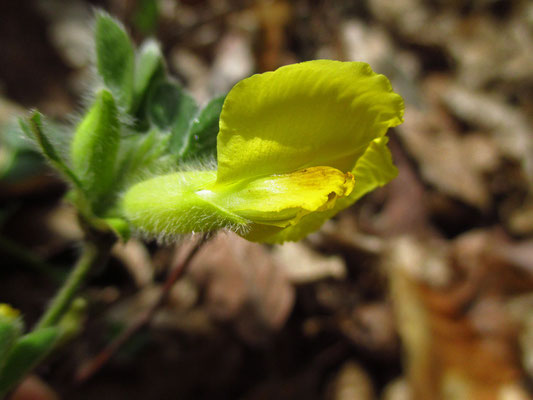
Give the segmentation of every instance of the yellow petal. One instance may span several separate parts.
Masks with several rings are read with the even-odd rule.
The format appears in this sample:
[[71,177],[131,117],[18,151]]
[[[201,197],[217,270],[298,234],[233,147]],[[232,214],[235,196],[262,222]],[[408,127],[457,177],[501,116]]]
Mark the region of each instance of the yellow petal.
[[226,187],[214,186],[213,191],[201,191],[198,195],[239,216],[255,223],[284,227],[297,223],[303,216],[313,212],[321,211],[333,208],[337,199],[351,194],[354,184],[354,179],[351,173],[345,173],[330,167],[311,167],[291,173],[264,177]]
[[281,229],[263,225],[257,225],[247,232],[245,238],[252,241],[272,243],[280,243],[286,241],[296,241],[301,239],[310,233],[319,229],[325,221],[331,218],[340,211],[348,207],[364,195],[378,187],[383,186],[392,180],[398,173],[397,169],[393,164],[391,155],[387,146],[388,138],[384,137],[372,141],[366,150],[363,156],[360,157],[352,172],[355,178],[355,184],[353,189],[349,195],[338,199],[334,207],[328,210],[307,214],[297,224]]
[[220,118],[220,129],[217,141],[218,167],[217,183],[222,184],[277,174],[285,174],[305,168],[317,166],[329,166],[345,172],[351,171],[372,140],[383,136],[389,127],[395,126],[402,122],[403,102],[400,96],[392,92],[388,79],[382,75],[375,74],[367,64],[358,62],[344,62],[325,60],[318,60],[285,66],[275,71],[253,76],[238,83],[227,95]]

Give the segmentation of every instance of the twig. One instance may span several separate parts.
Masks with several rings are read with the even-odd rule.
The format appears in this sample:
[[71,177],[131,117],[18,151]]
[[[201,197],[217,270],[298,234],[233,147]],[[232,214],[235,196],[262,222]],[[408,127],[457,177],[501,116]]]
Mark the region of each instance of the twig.
[[162,288],[160,295],[151,307],[143,313],[127,328],[90,361],[79,369],[75,379],[77,383],[82,383],[87,381],[105,365],[112,357],[133,335],[139,331],[150,322],[159,308],[164,305],[174,284],[183,276],[194,257],[207,239],[207,235],[203,235],[190,251],[181,263],[178,264],[169,274]]

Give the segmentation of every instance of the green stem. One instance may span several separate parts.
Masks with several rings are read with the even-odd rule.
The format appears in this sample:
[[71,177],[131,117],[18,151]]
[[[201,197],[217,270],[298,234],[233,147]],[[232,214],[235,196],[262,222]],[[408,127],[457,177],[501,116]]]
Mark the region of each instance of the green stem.
[[65,282],[49,305],[46,311],[37,324],[35,330],[55,325],[69,308],[80,287],[83,283],[90,270],[96,265],[104,263],[108,258],[112,243],[107,243],[97,244],[88,240],[84,245],[82,255],[73,269]]

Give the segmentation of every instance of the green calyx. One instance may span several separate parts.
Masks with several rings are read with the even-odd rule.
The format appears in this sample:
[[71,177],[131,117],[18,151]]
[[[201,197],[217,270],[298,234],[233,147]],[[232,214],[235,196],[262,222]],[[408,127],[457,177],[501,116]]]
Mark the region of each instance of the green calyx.
[[207,196],[216,179],[216,171],[186,171],[156,177],[134,185],[127,191],[122,200],[122,211],[130,222],[145,234],[162,238],[194,232],[206,232],[229,227],[235,230],[245,230],[249,221],[213,202],[211,198]]

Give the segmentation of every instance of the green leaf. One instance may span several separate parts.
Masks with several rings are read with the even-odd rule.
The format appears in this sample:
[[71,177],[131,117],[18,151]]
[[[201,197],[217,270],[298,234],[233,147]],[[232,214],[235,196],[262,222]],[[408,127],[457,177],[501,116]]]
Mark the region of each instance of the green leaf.
[[177,84],[169,82],[161,82],[153,88],[150,97],[148,106],[150,121],[163,131],[172,131],[172,134],[182,135],[188,128],[197,109],[194,99],[188,94]]
[[[3,131],[0,137],[0,180],[11,182],[17,182],[36,175],[43,171],[43,167],[44,161],[42,156],[28,140],[24,137],[25,133],[21,131],[20,124],[15,122],[15,124],[10,123],[0,127]],[[33,134],[29,134],[33,142]]]
[[103,13],[98,13],[96,19],[95,34],[95,38],[97,61],[97,69],[104,82],[117,98],[117,103],[127,110],[131,107],[133,95],[134,67],[134,51],[133,46],[128,35],[122,27],[121,24],[108,15]]
[[136,112],[145,100],[146,100],[151,83],[160,79],[163,79],[165,74],[165,62],[159,44],[153,40],[146,40],[139,49],[136,56],[135,72],[134,77],[134,96],[132,108],[132,112]]
[[43,167],[44,163],[41,155],[36,152],[15,150],[13,153],[7,155],[0,166],[0,179],[7,182],[19,182],[25,179],[36,175],[43,171]]
[[132,183],[137,180],[139,173],[148,171],[154,166],[159,172],[164,168],[167,161],[164,157],[168,152],[169,135],[164,135],[155,128],[148,133],[143,135],[136,135],[124,138],[121,144],[121,148],[122,152],[119,170],[117,174],[117,181],[126,184]]
[[179,155],[183,158],[188,158],[194,156],[216,155],[216,146],[220,115],[225,98],[225,95],[212,99],[193,121],[187,134],[186,143]]
[[19,123],[22,130],[27,136],[35,140],[39,146],[43,154],[57,170],[61,172],[67,179],[77,187],[81,189],[81,182],[73,171],[66,164],[50,141],[45,133],[42,114],[37,111],[35,111],[28,121],[19,118]]
[[[18,182],[30,177],[37,175],[43,171],[44,159],[39,149],[36,149],[34,144],[35,138],[29,127],[27,122],[19,118],[1,126],[0,128],[3,132],[0,136],[0,179],[9,182]],[[21,123],[26,125],[26,130],[22,131]],[[29,136],[29,140],[24,136]]]
[[157,22],[159,14],[159,9],[157,0],[141,0],[137,2],[138,5],[135,13],[133,19],[135,26],[145,35],[153,32],[157,26]]
[[159,82],[152,90],[148,107],[151,122],[163,131],[170,131],[171,135],[169,147],[171,153],[176,155],[181,159],[216,154],[216,139],[218,131],[219,118],[224,101],[225,96],[218,97],[209,102],[205,108],[198,112],[198,108],[193,98],[178,85],[170,82]]
[[82,186],[90,201],[96,203],[113,192],[115,173],[115,166],[119,143],[120,126],[118,118],[118,111],[111,93],[102,89],[97,95],[93,104],[77,128],[71,144],[71,156],[74,169],[82,182]]
[[[23,325],[21,320],[19,317],[15,317],[0,315],[0,371],[1,371],[13,346],[22,333]],[[0,307],[2,306],[0,303]]]
[[13,347],[9,354],[4,366],[0,371],[0,399],[41,361],[52,351],[60,334],[60,329],[56,327],[50,327],[37,330],[21,337]]
[[[0,135],[0,142],[2,145],[11,149],[20,150],[24,150],[36,152],[34,144],[35,138],[30,128],[26,118],[20,118],[20,117],[4,125],[0,126],[2,130],[2,135]],[[24,125],[24,128],[21,126]],[[31,115],[33,115],[32,111]]]
[[65,164],[61,158],[55,148],[49,140],[47,136],[45,135],[42,121],[43,117],[40,113],[36,111],[32,115],[29,121],[29,125],[25,120],[20,119],[19,121],[22,129],[28,136],[36,140],[43,153],[52,163],[57,164]]
[[194,118],[198,111],[198,107],[193,98],[188,95],[185,95],[180,106],[179,116],[172,128],[169,148],[171,153],[176,154],[180,153],[187,142],[187,135]]

